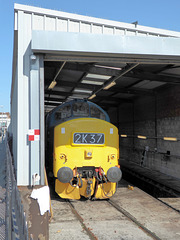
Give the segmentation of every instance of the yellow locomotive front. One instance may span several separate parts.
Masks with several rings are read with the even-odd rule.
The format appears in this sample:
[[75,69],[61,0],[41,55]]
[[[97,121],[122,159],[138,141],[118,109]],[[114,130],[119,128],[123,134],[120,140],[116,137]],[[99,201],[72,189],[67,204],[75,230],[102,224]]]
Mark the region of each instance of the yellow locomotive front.
[[80,199],[82,195],[87,198],[93,198],[100,199],[109,198],[116,192],[116,184],[121,178],[121,171],[118,164],[119,154],[119,143],[118,130],[115,126],[108,122],[108,116],[103,110],[96,105],[87,101],[79,100],[80,101],[75,101],[71,104],[66,106],[65,109],[69,106],[69,119],[67,119],[67,112],[64,114],[62,109],[56,112],[55,116],[61,118],[63,115],[66,120],[57,125],[54,128],[53,172],[55,179],[55,190],[58,195],[63,198],[74,199]]

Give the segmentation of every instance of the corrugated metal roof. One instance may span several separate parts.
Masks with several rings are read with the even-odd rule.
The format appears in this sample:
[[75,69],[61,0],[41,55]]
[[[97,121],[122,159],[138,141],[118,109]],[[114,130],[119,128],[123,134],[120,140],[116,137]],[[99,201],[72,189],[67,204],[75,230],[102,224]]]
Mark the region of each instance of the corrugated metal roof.
[[[69,32],[76,32],[98,34],[118,35],[122,35],[149,36],[163,36],[180,37],[180,32],[178,32],[161,29],[149,27],[139,25],[120,22],[109,20],[91,17],[59,11],[35,7],[24,5],[18,4],[14,4],[15,12],[19,11],[23,11],[26,15],[31,15],[32,19],[32,30],[60,31]],[[15,17],[15,29],[17,29],[17,20]]]

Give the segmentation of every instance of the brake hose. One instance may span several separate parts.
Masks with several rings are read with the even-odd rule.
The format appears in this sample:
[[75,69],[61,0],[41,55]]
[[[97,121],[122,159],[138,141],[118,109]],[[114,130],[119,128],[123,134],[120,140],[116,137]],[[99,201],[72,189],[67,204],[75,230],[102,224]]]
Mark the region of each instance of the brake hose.
[[[78,173],[78,182],[79,188],[82,188],[83,184],[83,182],[81,177]],[[79,185],[79,181],[80,179],[80,183]],[[81,184],[81,185],[80,186],[80,184]]]

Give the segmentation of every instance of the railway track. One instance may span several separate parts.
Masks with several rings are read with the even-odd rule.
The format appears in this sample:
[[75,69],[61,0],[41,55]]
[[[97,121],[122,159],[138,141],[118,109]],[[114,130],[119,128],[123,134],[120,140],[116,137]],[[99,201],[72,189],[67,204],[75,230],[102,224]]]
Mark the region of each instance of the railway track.
[[180,239],[180,234],[179,230],[180,218],[179,214],[154,198],[137,188],[132,191],[128,189],[127,185],[122,185],[117,189],[117,193],[109,200],[98,200],[94,201],[88,200],[81,200],[77,201],[73,200],[64,200],[57,197],[52,200],[54,217],[50,225],[50,240],[67,239],[80,239],[84,240],[89,239],[100,239],[107,240],[105,239],[122,240],[124,239],[129,240],[135,239],[142,240],[148,240],[153,239],[157,240],[164,239]]
[[[145,230],[140,223],[138,224],[132,216],[124,210],[117,208],[114,202],[109,200],[95,201],[85,200],[87,201],[76,201],[66,200],[62,202],[66,204],[65,209],[69,208],[74,216],[74,221],[79,222],[81,226],[81,230],[77,228],[77,233],[80,237],[78,239],[89,239],[94,240],[103,239],[135,239],[131,236],[137,236],[136,240],[137,239],[147,240],[154,239],[160,239],[160,238],[152,236],[154,234],[149,233],[147,229]],[[62,239],[67,239],[67,233],[63,232],[63,230],[57,230],[56,233],[61,232]],[[52,235],[50,230],[50,240],[54,240],[59,239]],[[57,203],[62,204],[57,198]],[[72,236],[68,236],[72,239],[76,239]],[[121,230],[121,226],[123,226],[123,233]],[[82,231],[84,235],[81,237]],[[99,209],[101,205],[101,210]]]
[[[131,177],[132,180],[132,176],[133,177],[137,179],[135,186],[136,185],[141,188],[141,186],[143,190],[148,192],[149,194],[155,196],[153,197],[157,197],[158,194],[164,194],[164,195],[172,197],[180,197],[180,192],[168,186],[167,186],[161,182],[159,182],[153,179],[139,173],[127,168],[123,166],[121,168],[124,174],[123,175],[128,182]],[[151,190],[148,191],[147,185],[145,189],[143,186],[143,181],[145,184],[149,184],[151,186]],[[139,184],[138,180],[142,181]],[[154,189],[154,193],[153,191],[152,189]],[[134,179],[133,180],[134,182]],[[158,192],[159,190],[159,193]]]
[[[112,207],[122,214],[131,221],[135,224],[136,224],[138,228],[139,228],[150,237],[153,239],[157,240],[161,240],[156,234],[152,232],[148,229],[142,224],[138,221],[137,221],[135,217],[134,217],[128,212],[126,210],[119,206],[113,201],[109,199],[105,201],[111,205],[111,207]],[[75,208],[75,207],[71,201],[67,200],[67,202],[70,207],[72,211],[75,215],[82,225],[83,228],[86,232],[90,238],[91,240],[95,240],[99,239],[90,229],[84,222],[84,220],[81,216],[81,215]],[[97,210],[98,212],[98,209]]]
[[107,200],[109,204],[113,206],[116,209],[123,214],[130,220],[136,224],[136,225],[142,229],[142,231],[143,231],[153,239],[157,240],[161,240],[157,235],[148,229],[142,224],[138,221],[137,220],[137,219],[124,209],[118,205],[113,201],[109,199],[110,200]]
[[73,213],[77,218],[80,222],[82,226],[83,230],[84,229],[91,240],[96,240],[98,239],[90,229],[90,228],[85,225],[84,220],[81,216],[77,211],[71,201],[67,200],[66,201],[71,209]]

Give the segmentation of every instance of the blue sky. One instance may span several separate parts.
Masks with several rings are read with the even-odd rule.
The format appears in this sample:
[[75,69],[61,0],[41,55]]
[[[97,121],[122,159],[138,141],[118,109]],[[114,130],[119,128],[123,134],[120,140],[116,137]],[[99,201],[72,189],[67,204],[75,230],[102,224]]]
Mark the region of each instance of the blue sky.
[[180,31],[180,0],[107,0],[92,0],[90,1],[82,0],[17,0],[0,0],[0,57],[0,112],[3,108],[3,112],[10,111],[10,93],[11,89],[12,67],[13,43],[13,35],[14,13],[14,3],[18,3],[28,5],[46,8],[56,10],[84,15],[118,21],[129,23],[136,21],[141,25],[171,30],[176,31]]

